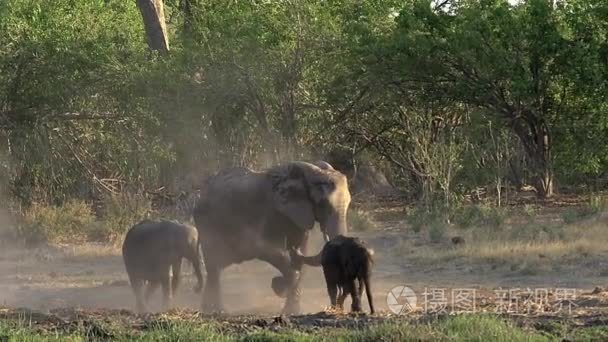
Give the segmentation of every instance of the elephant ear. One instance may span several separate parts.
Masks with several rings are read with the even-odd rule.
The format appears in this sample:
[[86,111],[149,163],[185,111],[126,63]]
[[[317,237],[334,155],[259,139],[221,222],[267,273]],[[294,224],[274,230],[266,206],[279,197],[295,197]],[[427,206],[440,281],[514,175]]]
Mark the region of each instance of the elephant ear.
[[296,166],[292,166],[287,170],[287,174],[276,185],[274,189],[274,200],[276,208],[279,212],[288,218],[300,228],[304,230],[310,230],[314,225],[315,219],[313,211],[313,206],[309,198],[305,180],[303,172]]

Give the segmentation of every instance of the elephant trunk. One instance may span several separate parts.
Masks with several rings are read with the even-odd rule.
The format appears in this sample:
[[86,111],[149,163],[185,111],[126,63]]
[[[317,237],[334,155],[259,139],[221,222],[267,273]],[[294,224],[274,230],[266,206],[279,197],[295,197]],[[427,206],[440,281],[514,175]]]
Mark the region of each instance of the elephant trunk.
[[347,228],[346,209],[330,214],[325,222],[321,222],[321,229],[324,235],[324,238],[326,242],[334,238],[339,235],[346,235],[348,230]]
[[290,257],[292,262],[292,266],[300,267],[302,265],[317,266],[321,266],[321,251],[319,254],[312,256],[304,256],[300,251],[296,249],[292,249],[290,252]]

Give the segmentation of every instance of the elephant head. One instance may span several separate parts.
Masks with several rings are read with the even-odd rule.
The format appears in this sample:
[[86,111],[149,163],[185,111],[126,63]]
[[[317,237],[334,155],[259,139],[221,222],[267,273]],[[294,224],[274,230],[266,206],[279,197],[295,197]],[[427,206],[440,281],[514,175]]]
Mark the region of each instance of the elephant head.
[[303,230],[311,229],[314,225],[315,221],[319,223],[326,241],[338,235],[347,235],[347,212],[351,199],[346,176],[335,170],[328,162],[318,161],[313,164],[304,162],[294,162],[275,168],[271,172],[273,183],[274,202],[277,210]]

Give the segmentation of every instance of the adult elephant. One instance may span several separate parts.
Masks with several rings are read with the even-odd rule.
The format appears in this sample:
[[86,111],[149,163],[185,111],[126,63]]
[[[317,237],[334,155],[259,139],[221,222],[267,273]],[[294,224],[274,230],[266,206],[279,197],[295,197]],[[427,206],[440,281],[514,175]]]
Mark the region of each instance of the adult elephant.
[[240,167],[223,170],[208,178],[193,212],[194,221],[197,227],[207,273],[207,278],[203,296],[203,312],[223,311],[220,289],[220,276],[223,269],[231,265],[257,259],[270,263],[282,273],[282,277],[275,277],[272,281],[272,287],[277,295],[287,298],[282,311],[287,314],[299,313],[300,309],[300,286],[301,270],[290,265],[289,249],[293,247],[298,248],[305,254],[308,238],[316,220],[319,224],[326,241],[340,234],[345,235],[347,231],[346,215],[351,200],[346,177],[323,160],[311,163],[297,161],[273,167],[259,172]]

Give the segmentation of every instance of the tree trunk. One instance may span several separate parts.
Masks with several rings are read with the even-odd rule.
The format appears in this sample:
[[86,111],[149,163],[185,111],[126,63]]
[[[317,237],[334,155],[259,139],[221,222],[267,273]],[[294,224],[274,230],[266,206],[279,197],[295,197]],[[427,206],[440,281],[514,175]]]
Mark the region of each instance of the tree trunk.
[[190,35],[192,32],[193,19],[192,6],[192,2],[196,0],[183,0],[182,4],[182,8],[184,17],[183,30],[186,35]]
[[520,119],[514,126],[515,132],[523,143],[526,153],[530,159],[533,175],[535,179],[534,184],[537,191],[537,196],[544,199],[553,196],[554,192],[553,185],[553,175],[551,148],[549,131],[546,123],[542,120],[535,119],[528,115],[525,123]]
[[540,198],[550,198],[553,194],[553,175],[550,144],[550,139],[548,129],[545,123],[542,122],[536,125],[535,144],[535,152],[536,156],[533,160],[535,171],[537,193]]
[[147,38],[148,45],[153,50],[158,51],[162,54],[166,54],[169,50],[169,45],[165,21],[163,2],[162,0],[138,0],[136,2],[142,16]]
[[539,173],[537,177],[537,183],[536,185],[538,197],[543,198],[548,198],[552,197],[554,193],[553,182],[553,173],[551,169],[545,169],[543,170],[539,170]]

